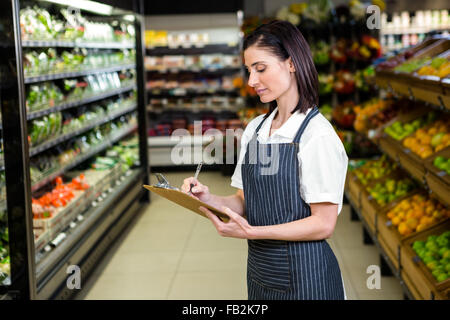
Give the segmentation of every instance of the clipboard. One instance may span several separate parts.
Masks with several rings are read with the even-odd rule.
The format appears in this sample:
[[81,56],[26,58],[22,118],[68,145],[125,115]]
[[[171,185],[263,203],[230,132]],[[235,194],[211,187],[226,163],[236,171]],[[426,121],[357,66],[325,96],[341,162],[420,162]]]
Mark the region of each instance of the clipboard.
[[158,177],[159,183],[155,185],[143,185],[143,187],[173,202],[198,214],[206,218],[205,213],[198,209],[202,206],[208,209],[222,220],[222,221],[227,222],[229,221],[229,216],[224,212],[189,195],[183,192],[177,188],[171,186],[162,174],[157,173],[156,176]]

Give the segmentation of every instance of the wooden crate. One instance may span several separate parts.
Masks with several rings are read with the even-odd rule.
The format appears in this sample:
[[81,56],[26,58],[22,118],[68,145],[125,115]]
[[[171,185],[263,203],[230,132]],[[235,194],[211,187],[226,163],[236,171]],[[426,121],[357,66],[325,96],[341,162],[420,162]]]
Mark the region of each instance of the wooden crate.
[[398,159],[402,167],[416,179],[421,182],[425,182],[425,172],[426,174],[425,166],[422,160],[409,149],[403,147],[401,152],[398,153]]
[[410,283],[408,287],[419,293],[419,299],[431,299],[433,296],[437,299],[449,299],[448,295],[450,287],[450,278],[439,283],[435,279],[424,263],[419,258],[412,247],[412,245],[415,241],[424,240],[431,235],[439,235],[446,231],[450,230],[450,219],[447,220],[414,235],[407,237],[401,245],[401,267],[402,265],[401,277],[409,280]]
[[360,195],[362,190],[362,186],[357,177],[357,176],[350,171],[348,171],[346,180],[347,186],[348,194],[351,198],[352,203],[358,207],[354,209],[360,210]]
[[403,197],[397,200],[394,205],[390,206],[387,210],[382,211],[378,216],[378,223],[377,227],[378,231],[378,236],[382,241],[384,243],[383,248],[389,256],[393,256],[391,257],[398,262],[400,259],[400,248],[403,242],[407,239],[422,232],[424,232],[446,220],[439,220],[436,224],[428,226],[427,228],[419,232],[415,232],[412,234],[407,236],[403,236],[398,232],[397,227],[393,226],[388,217],[387,218],[387,213],[403,200],[412,196],[419,193],[424,194],[426,193],[422,191],[417,191],[405,197]]
[[428,173],[426,176],[426,181],[428,186],[432,193],[434,193],[439,199],[443,203],[447,205],[450,205],[450,186],[439,177],[432,173]]
[[450,175],[434,166],[434,161],[436,157],[441,156],[445,157],[446,159],[450,158],[450,146],[434,154],[430,157],[425,160],[425,165],[427,173],[433,174],[438,177],[444,182],[448,185],[450,185]]
[[[376,234],[378,231],[376,225],[380,222],[377,221],[379,213],[380,213],[391,208],[391,206],[395,205],[398,200],[397,199],[383,206],[379,205],[375,199],[371,196],[368,190],[369,187],[372,187],[378,183],[381,183],[387,179],[391,178],[398,179],[405,178],[404,174],[400,170],[396,170],[385,176],[378,179],[373,180],[366,186],[361,189],[360,196],[360,207],[361,213],[368,225],[372,232]],[[409,195],[404,196],[399,198],[400,200]]]

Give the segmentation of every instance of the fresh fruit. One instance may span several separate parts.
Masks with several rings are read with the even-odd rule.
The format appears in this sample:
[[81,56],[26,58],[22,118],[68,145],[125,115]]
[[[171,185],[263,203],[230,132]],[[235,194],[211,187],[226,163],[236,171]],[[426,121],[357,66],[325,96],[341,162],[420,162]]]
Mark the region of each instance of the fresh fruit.
[[444,171],[445,172],[449,175],[450,175],[450,158],[446,158],[442,156],[439,156],[435,158],[433,162],[434,166],[440,170]]
[[421,240],[415,241],[412,245],[413,249],[430,271],[438,283],[447,280],[450,275],[450,232],[447,231],[439,235],[430,235],[425,241]]
[[[418,194],[403,200],[393,208],[387,212],[387,216],[394,226],[396,226],[400,234],[405,235],[409,228],[412,232],[418,232],[423,230],[429,226],[450,217],[450,209],[445,208],[442,204],[433,198],[420,194]],[[426,243],[422,242],[417,242],[415,249],[425,248],[429,252],[437,253],[440,247],[448,245],[446,236],[441,237],[430,237]],[[442,252],[441,256],[443,256],[445,252]],[[450,255],[450,252],[445,255]]]
[[362,166],[358,168],[353,171],[363,185],[367,185],[368,182],[374,179],[378,179],[389,174],[397,168],[397,164],[389,160],[387,156],[384,154],[377,160],[372,160],[368,161]]
[[[419,129],[427,125],[435,120],[437,116],[435,112],[431,112],[415,120],[407,123],[401,123],[400,121],[396,121],[391,125],[385,128],[384,131],[386,133],[396,140],[402,140],[407,136],[415,132],[419,132]],[[425,132],[422,129],[420,137],[422,137]]]
[[390,178],[382,182],[376,183],[374,186],[367,188],[370,194],[377,202],[381,207],[392,201],[400,197],[405,195],[409,192],[413,190],[415,186],[412,180],[406,178],[399,180],[395,180]]
[[428,130],[424,130],[423,128],[419,129],[411,136],[407,138],[403,141],[403,145],[409,149],[422,158],[426,158],[450,145],[450,122],[446,119],[441,119],[432,123]]
[[450,61],[446,58],[441,57],[437,57],[432,60],[430,64],[422,67],[417,71],[418,76],[419,75],[436,76],[440,78],[444,78],[450,74]]

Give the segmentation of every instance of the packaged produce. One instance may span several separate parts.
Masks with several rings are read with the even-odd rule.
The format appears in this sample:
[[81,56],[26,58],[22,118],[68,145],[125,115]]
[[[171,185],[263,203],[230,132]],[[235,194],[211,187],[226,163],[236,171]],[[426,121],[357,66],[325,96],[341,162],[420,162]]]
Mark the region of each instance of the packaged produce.
[[419,240],[416,241],[411,245],[416,253],[424,263],[435,278],[437,282],[441,282],[450,278],[450,231],[446,231],[439,235],[435,234],[429,235],[425,241]]
[[425,194],[416,194],[417,195],[404,199],[393,208],[387,212],[387,216],[401,235],[405,236],[415,232],[421,231],[430,226],[450,217],[450,210],[448,209],[438,201]]

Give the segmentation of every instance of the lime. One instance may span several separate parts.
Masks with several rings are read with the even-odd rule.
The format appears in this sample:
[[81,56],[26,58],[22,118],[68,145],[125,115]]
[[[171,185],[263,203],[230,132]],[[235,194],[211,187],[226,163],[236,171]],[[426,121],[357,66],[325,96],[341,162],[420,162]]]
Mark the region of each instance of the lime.
[[440,282],[444,281],[448,278],[448,274],[444,273],[442,273],[437,277],[437,281]]
[[425,264],[427,264],[435,260],[434,257],[430,256],[426,256],[422,259]]
[[437,236],[436,235],[432,235],[427,238],[427,242],[434,242],[437,238]]
[[444,247],[439,250],[439,254],[442,258],[443,256],[443,255],[448,249],[445,247]]
[[429,269],[432,270],[436,269],[436,268],[438,265],[438,261],[431,261],[426,264]]
[[448,273],[450,273],[450,263],[447,263],[445,266],[445,271]]
[[413,244],[413,248],[417,250],[417,249],[422,248],[424,248],[425,244],[425,242],[423,241],[415,241]]
[[445,259],[449,258],[450,260],[450,249],[447,249],[442,255],[443,258]]

